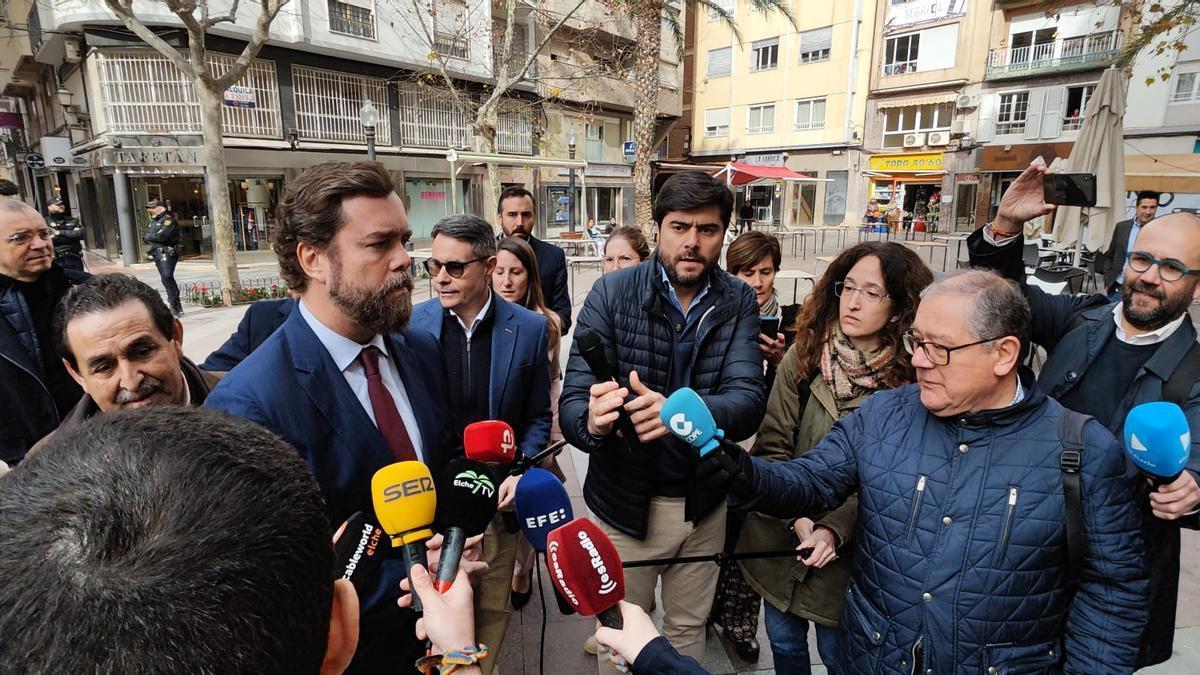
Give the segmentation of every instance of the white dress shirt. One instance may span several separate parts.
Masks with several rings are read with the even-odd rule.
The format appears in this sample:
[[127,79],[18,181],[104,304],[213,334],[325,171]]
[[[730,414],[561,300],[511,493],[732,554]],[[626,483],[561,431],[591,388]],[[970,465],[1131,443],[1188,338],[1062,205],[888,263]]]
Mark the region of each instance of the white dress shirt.
[[376,334],[366,345],[360,344],[329,329],[312,314],[302,300],[298,304],[302,316],[329,354],[372,422],[376,422],[368,388],[368,382],[359,356],[365,347],[374,346],[380,350],[380,372],[382,381],[390,394],[405,425],[419,460],[425,461],[420,432],[411,403],[399,374],[398,369],[382,335]]
[[1165,341],[1182,326],[1183,322],[1189,318],[1189,314],[1186,312],[1175,320],[1153,331],[1139,335],[1127,335],[1121,320],[1123,309],[1123,302],[1115,302],[1113,309],[1113,314],[1116,327],[1116,337],[1124,343],[1132,345],[1148,345],[1157,344]]

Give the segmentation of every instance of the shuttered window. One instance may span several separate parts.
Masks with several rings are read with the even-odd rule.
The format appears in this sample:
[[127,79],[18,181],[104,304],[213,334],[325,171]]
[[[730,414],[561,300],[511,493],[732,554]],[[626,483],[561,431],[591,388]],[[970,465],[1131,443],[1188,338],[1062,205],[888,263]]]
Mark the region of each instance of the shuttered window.
[[811,63],[829,60],[831,56],[832,38],[832,26],[800,32],[800,46],[799,63]]
[[708,53],[707,77],[713,77],[726,76],[731,73],[731,47],[711,50]]

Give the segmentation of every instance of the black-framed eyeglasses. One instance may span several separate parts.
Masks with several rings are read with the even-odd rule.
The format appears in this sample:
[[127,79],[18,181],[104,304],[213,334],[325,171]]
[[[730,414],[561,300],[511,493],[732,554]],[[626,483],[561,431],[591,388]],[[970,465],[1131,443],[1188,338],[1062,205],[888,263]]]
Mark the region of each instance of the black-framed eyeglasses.
[[18,246],[27,245],[36,237],[44,241],[50,241],[53,236],[53,231],[48,228],[43,228],[36,231],[25,231],[12,234],[4,239],[9,243]]
[[480,261],[487,260],[486,256],[464,261],[449,261],[443,262],[430,257],[422,262],[425,269],[432,277],[436,277],[442,269],[445,269],[450,277],[455,278],[461,278],[463,275],[467,266]]
[[833,283],[833,289],[836,296],[841,297],[845,294],[852,295],[856,293],[866,302],[870,304],[877,304],[890,296],[886,293],[872,289],[861,289],[848,284],[843,281]]
[[916,350],[920,348],[928,360],[935,366],[944,366],[949,365],[950,353],[966,348],[984,344],[1007,336],[1001,335],[991,338],[956,346],[950,347],[933,342],[921,340],[910,331],[902,334],[902,340],[905,350],[910,356],[915,354]]
[[1145,272],[1155,265],[1159,267],[1158,273],[1161,279],[1166,282],[1175,282],[1189,275],[1200,275],[1200,269],[1190,269],[1183,263],[1174,259],[1159,259],[1144,251],[1133,251],[1126,254],[1126,262],[1131,270],[1140,274]]

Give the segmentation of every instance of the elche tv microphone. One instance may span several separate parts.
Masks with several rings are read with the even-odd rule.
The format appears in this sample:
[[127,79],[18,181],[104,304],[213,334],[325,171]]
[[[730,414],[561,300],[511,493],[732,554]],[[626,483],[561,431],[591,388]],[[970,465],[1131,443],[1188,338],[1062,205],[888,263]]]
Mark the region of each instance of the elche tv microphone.
[[[413,566],[417,564],[426,565],[425,541],[433,536],[432,527],[436,511],[437,498],[433,481],[429,469],[420,461],[406,461],[391,464],[380,469],[373,475],[371,489],[376,516],[382,528],[391,538],[392,547],[401,549],[406,573],[410,573]],[[421,608],[419,598],[413,593],[413,610],[420,612]]]
[[[592,373],[598,382],[609,381],[617,381],[616,373],[604,350],[602,339],[598,333],[592,330],[584,330],[577,333],[574,338],[575,342],[578,347],[580,356],[584,359]],[[627,450],[633,451],[641,446],[636,430],[626,410],[622,407],[618,409],[618,417],[615,428],[620,431]]]
[[[542,553],[546,552],[546,537],[554,529],[571,521],[574,516],[569,496],[564,486],[554,474],[541,468],[532,468],[522,475],[517,484],[514,499],[514,503],[521,530],[536,552]],[[556,600],[563,614],[574,614],[574,608],[556,593]]]
[[467,538],[483,534],[497,510],[498,482],[488,466],[480,462],[463,459],[456,459],[451,461],[439,475],[436,482],[437,504],[435,526],[445,536],[434,586],[440,592],[446,592],[451,586],[456,576]]
[[1151,402],[1134,407],[1127,414],[1123,429],[1125,450],[1135,465],[1157,485],[1171,483],[1180,475],[1186,466],[1191,454],[1190,428],[1186,417],[1179,405],[1169,402]]
[[619,604],[624,597],[624,577],[620,558],[612,542],[596,525],[586,518],[579,518],[552,531],[547,538],[547,564],[553,584],[563,597],[583,616],[597,616],[603,626],[620,630],[623,625]]
[[372,515],[361,512],[354,512],[339,528],[334,536],[335,568],[335,577],[350,580],[361,598],[366,597],[373,591],[378,570],[383,560],[390,556],[391,549],[390,540]]
[[502,421],[494,420],[486,420],[468,424],[464,430],[463,439],[466,457],[472,460],[506,467],[512,463],[516,456],[517,446],[514,432],[510,425]]
[[670,432],[679,439],[698,450],[702,457],[719,447],[721,441],[724,437],[724,432],[716,427],[715,421],[707,406],[701,398],[693,389],[684,387],[671,394],[664,402],[660,411],[660,419]]

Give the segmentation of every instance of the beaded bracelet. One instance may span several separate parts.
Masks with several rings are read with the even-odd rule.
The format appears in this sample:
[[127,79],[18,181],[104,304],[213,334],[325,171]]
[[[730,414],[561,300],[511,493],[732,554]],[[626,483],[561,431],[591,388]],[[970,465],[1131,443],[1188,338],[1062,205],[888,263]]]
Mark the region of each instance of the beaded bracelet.
[[442,655],[429,655],[417,660],[416,667],[421,673],[426,674],[436,671],[440,675],[448,675],[465,666],[477,665],[479,661],[487,657],[489,652],[486,645],[481,643],[473,647],[469,646],[459,650],[455,650]]

